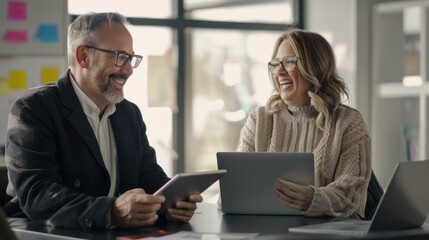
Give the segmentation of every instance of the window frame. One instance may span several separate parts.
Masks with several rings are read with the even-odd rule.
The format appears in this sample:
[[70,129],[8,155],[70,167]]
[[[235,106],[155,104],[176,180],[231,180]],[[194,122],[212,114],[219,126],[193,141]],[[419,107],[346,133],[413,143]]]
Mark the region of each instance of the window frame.
[[[304,29],[304,0],[293,0],[294,23],[290,24],[280,23],[240,22],[215,21],[188,19],[186,17],[187,12],[184,7],[184,0],[171,0],[173,9],[173,17],[167,19],[151,18],[127,17],[128,22],[132,25],[139,26],[164,27],[170,27],[173,31],[173,45],[177,46],[178,61],[176,77],[177,81],[177,100],[176,100],[179,111],[173,113],[173,147],[178,154],[178,160],[173,162],[173,169],[174,173],[185,172],[185,161],[186,157],[185,148],[186,141],[185,132],[185,125],[187,106],[191,106],[187,102],[187,84],[186,79],[190,79],[190,66],[188,66],[187,57],[189,53],[189,46],[187,46],[186,29],[191,28],[213,29],[236,30],[243,30],[283,31],[289,27],[295,27]],[[217,4],[216,7],[223,7],[252,4],[261,4],[260,0],[254,1],[234,1],[233,5],[227,1]],[[279,0],[266,0],[261,3],[279,2]],[[79,15],[71,15],[72,22]]]

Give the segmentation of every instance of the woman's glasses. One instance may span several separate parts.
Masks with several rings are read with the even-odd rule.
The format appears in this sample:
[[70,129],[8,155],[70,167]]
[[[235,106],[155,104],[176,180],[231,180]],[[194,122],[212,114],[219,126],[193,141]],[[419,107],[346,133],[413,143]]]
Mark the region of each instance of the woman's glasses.
[[278,75],[279,72],[281,68],[281,65],[287,72],[291,72],[295,70],[296,64],[298,60],[298,57],[296,56],[288,56],[281,60],[274,59],[269,62],[268,63],[268,68],[270,72],[276,75]]

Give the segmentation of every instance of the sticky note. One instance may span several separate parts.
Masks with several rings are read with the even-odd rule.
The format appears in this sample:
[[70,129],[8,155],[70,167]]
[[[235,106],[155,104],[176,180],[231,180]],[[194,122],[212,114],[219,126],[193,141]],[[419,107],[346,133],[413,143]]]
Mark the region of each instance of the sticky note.
[[18,1],[13,1],[8,3],[7,16],[8,19],[11,20],[25,21],[27,18],[27,4],[26,2]]
[[38,29],[38,37],[41,42],[50,43],[54,42],[58,42],[59,38],[58,31],[58,26],[55,24],[39,24]]
[[28,41],[28,34],[26,30],[15,30],[9,29],[11,30],[6,30],[5,35],[5,37],[4,37],[7,42],[16,43],[27,43]]
[[9,87],[11,90],[16,89],[26,89],[27,87],[27,76],[26,71],[22,70],[10,70],[9,73]]
[[0,94],[7,95],[9,94],[10,90],[9,83],[9,79],[7,78],[0,78]]
[[46,83],[56,81],[59,77],[60,71],[58,67],[42,67],[41,72],[41,81],[42,83]]

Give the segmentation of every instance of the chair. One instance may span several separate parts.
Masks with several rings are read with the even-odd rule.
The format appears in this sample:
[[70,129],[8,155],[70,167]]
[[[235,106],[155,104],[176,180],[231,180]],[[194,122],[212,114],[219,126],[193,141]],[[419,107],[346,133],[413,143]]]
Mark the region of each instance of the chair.
[[379,183],[373,171],[372,170],[370,181],[368,187],[367,197],[367,201],[365,209],[365,218],[368,220],[372,218],[383,195],[384,191],[380,184]]
[[6,190],[8,183],[8,176],[7,167],[5,166],[0,166],[0,206],[2,206],[7,202],[8,198],[7,196],[6,198]]

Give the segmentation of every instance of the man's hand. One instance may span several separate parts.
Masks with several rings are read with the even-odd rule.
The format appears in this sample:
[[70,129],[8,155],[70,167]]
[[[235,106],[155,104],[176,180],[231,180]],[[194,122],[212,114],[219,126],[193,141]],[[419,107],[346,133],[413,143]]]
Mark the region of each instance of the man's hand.
[[301,185],[286,181],[282,179],[278,179],[275,185],[277,198],[283,203],[287,205],[288,207],[298,209],[296,210],[304,211],[308,210],[309,206],[310,206],[313,199],[314,190],[311,186]]
[[168,209],[166,215],[168,220],[170,221],[181,222],[185,223],[189,222],[193,215],[194,215],[196,208],[197,210],[197,205],[196,203],[202,202],[203,198],[202,196],[198,194],[193,194],[195,195],[190,195],[188,199],[183,201],[179,201],[174,204],[174,206]]
[[158,219],[157,211],[165,200],[165,196],[155,196],[147,194],[142,188],[137,188],[128,191],[123,194],[119,197],[115,199],[112,205],[111,218],[111,224],[118,227],[123,228],[128,228],[154,224],[153,223]]

